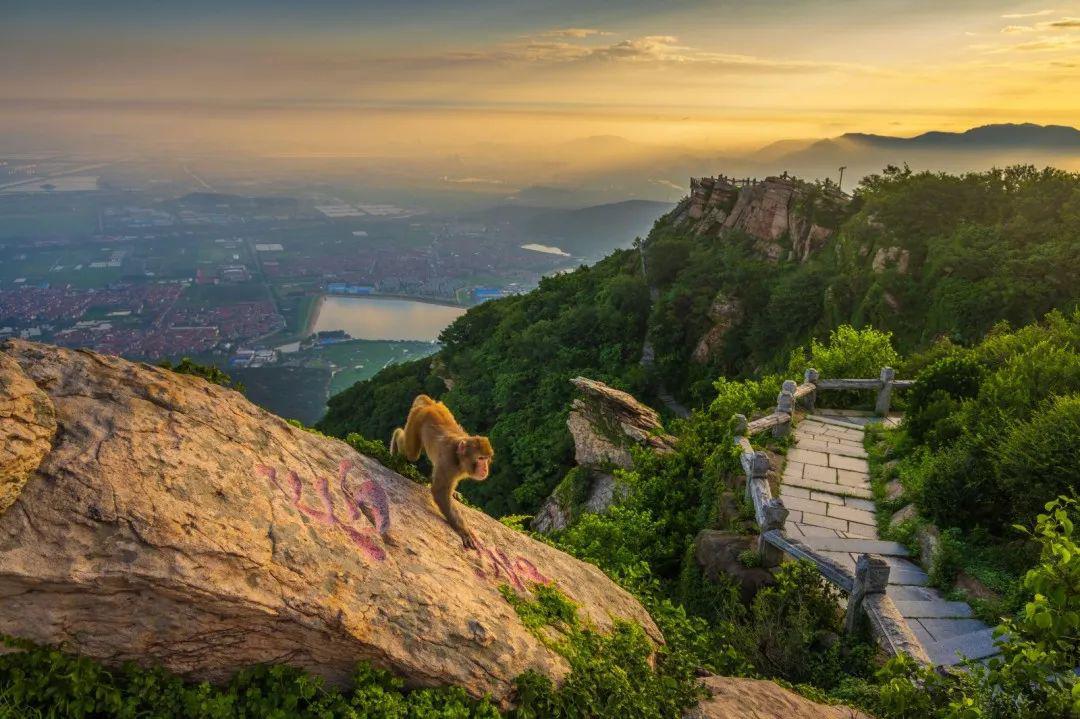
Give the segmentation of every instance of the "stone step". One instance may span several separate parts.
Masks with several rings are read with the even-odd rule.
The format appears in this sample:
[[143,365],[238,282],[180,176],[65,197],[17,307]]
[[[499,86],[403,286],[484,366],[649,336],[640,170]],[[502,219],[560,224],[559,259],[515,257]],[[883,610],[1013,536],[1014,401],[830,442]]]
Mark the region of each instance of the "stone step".
[[863,425],[852,422],[846,421],[820,415],[808,415],[805,419],[807,420],[840,427],[862,431],[866,428]]
[[927,574],[921,570],[907,571],[903,570],[891,569],[889,577],[889,584],[898,585],[927,586],[929,582]]
[[994,629],[989,628],[982,630],[958,636],[939,642],[928,642],[924,647],[931,661],[938,666],[952,666],[966,659],[978,660],[993,656],[1000,652],[994,641]]
[[861,486],[857,487],[785,475],[782,479],[782,484],[797,487],[844,496],[849,496],[868,500],[873,498],[872,492],[869,487]]
[[970,618],[972,613],[971,607],[965,602],[956,601],[934,600],[926,601],[894,600],[895,605],[903,617],[912,619],[923,618]]
[[849,446],[820,439],[815,436],[799,436],[797,433],[797,448],[804,449],[849,457],[866,459],[868,457],[866,450],[860,447]]
[[911,554],[901,543],[891,541],[856,538],[807,537],[804,542],[813,548],[822,551],[849,552],[859,554],[867,553],[881,555],[905,557]]

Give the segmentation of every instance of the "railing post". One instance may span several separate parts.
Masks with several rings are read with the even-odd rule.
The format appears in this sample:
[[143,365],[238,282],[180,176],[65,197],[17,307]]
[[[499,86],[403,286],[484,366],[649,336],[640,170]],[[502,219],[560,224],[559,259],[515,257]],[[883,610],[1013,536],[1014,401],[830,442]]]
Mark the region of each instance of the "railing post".
[[758,551],[762,568],[770,568],[779,566],[784,559],[784,551],[770,544],[765,538],[765,533],[774,530],[778,530],[782,533],[789,513],[780,498],[772,498],[763,506],[763,521],[758,539]]
[[895,370],[890,367],[883,367],[880,374],[881,387],[878,394],[875,409],[875,413],[880,416],[887,416],[890,408],[892,390],[893,388],[892,383],[895,378]]
[[804,382],[815,385],[815,390],[804,396],[802,400],[804,408],[810,413],[814,412],[816,401],[816,385],[820,377],[818,370],[811,368],[807,368],[804,373]]
[[766,482],[769,468],[769,462],[768,455],[763,451],[758,450],[754,452],[749,464],[745,486],[747,496],[753,504],[754,499],[753,492],[753,488],[754,480],[757,479]]
[[884,559],[866,554],[861,554],[856,563],[854,584],[852,592],[848,600],[844,623],[844,634],[852,634],[857,627],[863,601],[866,595],[885,592],[888,585],[890,567]]
[[773,428],[772,433],[774,437],[778,438],[786,436],[790,433],[791,423],[790,415],[792,414],[794,406],[794,392],[797,384],[792,380],[785,380],[778,398],[776,411],[778,414],[785,413],[789,416],[788,420],[782,422],[778,422]]
[[766,478],[770,466],[767,453],[759,450],[754,452],[751,474],[751,478]]

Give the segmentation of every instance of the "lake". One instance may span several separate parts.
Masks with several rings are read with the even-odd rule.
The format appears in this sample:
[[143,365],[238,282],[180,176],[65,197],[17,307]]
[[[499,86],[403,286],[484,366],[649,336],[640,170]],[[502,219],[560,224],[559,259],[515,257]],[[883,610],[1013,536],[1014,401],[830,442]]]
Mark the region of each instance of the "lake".
[[434,341],[445,327],[465,312],[464,308],[404,299],[369,297],[348,297],[328,296],[323,299],[312,331],[344,330],[355,339]]

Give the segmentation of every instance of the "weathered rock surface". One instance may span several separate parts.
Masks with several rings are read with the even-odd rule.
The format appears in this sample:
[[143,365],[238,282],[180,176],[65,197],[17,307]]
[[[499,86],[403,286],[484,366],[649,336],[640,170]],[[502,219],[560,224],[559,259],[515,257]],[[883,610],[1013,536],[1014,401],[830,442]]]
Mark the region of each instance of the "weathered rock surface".
[[636,445],[662,452],[674,451],[675,438],[663,433],[658,413],[629,394],[594,380],[578,377],[570,381],[582,393],[574,402],[567,422],[575,444],[575,460],[581,466],[596,467],[612,464],[629,470],[632,465],[628,447]]
[[50,450],[56,429],[56,420],[52,402],[33,382],[22,373],[14,360],[0,353],[0,515],[13,504],[30,476]]
[[566,529],[580,513],[601,513],[607,510],[617,498],[625,494],[612,474],[595,470],[591,470],[588,477],[589,486],[585,498],[580,507],[573,507],[562,492],[561,484],[543,504],[531,524],[531,530],[545,533]]
[[[834,188],[820,189],[792,178],[772,176],[751,184],[737,184],[728,177],[691,178],[691,194],[674,209],[672,216],[676,224],[686,224],[696,235],[718,235],[731,230],[740,230],[757,239],[756,247],[764,257],[777,261],[790,252],[790,258],[804,261],[832,235],[833,229],[815,223],[813,209],[820,208],[832,211],[840,208],[848,202],[847,197]],[[784,237],[790,241],[789,247],[783,244]]]
[[101,660],[159,664],[193,678],[221,680],[245,665],[281,661],[311,670],[335,682],[346,681],[357,660],[369,660],[406,678],[411,685],[459,684],[472,693],[510,701],[513,677],[530,668],[556,678],[568,671],[564,661],[528,632],[498,590],[504,583],[526,592],[531,582],[553,581],[580,605],[581,613],[603,631],[618,617],[638,622],[659,642],[661,635],[640,604],[595,568],[510,529],[479,512],[463,508],[485,548],[468,552],[434,507],[426,490],[340,442],[297,429],[246,401],[240,394],[189,376],[92,353],[12,340],[0,346],[0,484],[11,503],[0,515],[0,632],[50,644],[61,643]]
[[878,248],[872,261],[872,269],[874,273],[880,273],[890,267],[895,267],[898,273],[902,275],[907,274],[910,262],[910,254],[909,250],[894,246],[890,247],[882,247]]
[[915,504],[911,503],[906,505],[896,512],[890,517],[889,524],[890,528],[895,528],[899,525],[910,520],[917,518],[918,514]]
[[708,317],[715,323],[699,341],[691,356],[692,361],[702,364],[719,355],[723,347],[723,340],[728,331],[742,318],[742,303],[736,298],[729,297],[721,292],[714,299],[708,311]]
[[573,521],[576,511],[604,512],[618,496],[618,483],[606,469],[612,466],[630,470],[633,464],[630,448],[636,445],[667,453],[674,449],[675,438],[663,433],[658,413],[626,393],[594,380],[579,377],[571,380],[582,395],[574,400],[566,423],[575,444],[575,462],[588,471],[590,484],[581,507],[571,507],[560,485],[545,501],[531,523],[533,531],[548,532],[564,529]]
[[714,582],[723,577],[734,581],[739,588],[742,601],[748,604],[760,589],[774,583],[774,578],[769,571],[760,567],[747,567],[738,559],[741,552],[754,549],[757,541],[755,536],[738,534],[717,530],[703,530],[695,537],[695,558],[706,578]]
[[709,676],[702,681],[712,695],[684,715],[684,719],[872,719],[865,714],[846,706],[832,706],[819,704],[766,680],[731,677]]

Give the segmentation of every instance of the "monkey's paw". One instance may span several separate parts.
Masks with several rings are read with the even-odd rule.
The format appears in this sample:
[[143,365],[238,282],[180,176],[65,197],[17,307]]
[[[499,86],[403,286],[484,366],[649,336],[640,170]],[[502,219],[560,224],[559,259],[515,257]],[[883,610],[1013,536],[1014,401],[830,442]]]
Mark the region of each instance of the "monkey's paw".
[[480,540],[473,531],[467,530],[462,536],[463,544],[466,549],[475,551],[479,551],[481,547]]

